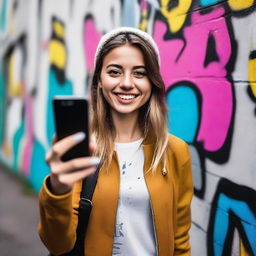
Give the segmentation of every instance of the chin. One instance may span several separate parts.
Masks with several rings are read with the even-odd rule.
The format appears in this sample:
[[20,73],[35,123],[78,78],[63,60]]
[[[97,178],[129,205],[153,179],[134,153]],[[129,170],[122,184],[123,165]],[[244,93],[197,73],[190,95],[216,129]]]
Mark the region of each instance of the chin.
[[114,110],[117,114],[121,114],[125,115],[125,114],[129,115],[128,114],[136,113],[138,109],[136,108],[129,108],[125,107],[127,108],[115,108]]

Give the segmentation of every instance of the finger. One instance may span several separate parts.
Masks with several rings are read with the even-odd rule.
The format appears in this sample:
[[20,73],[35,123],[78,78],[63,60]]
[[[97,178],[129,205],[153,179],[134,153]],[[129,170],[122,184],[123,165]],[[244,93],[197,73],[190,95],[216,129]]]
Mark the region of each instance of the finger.
[[52,138],[52,144],[55,144],[57,141],[57,137],[55,133]]
[[67,151],[72,148],[72,147],[80,142],[85,139],[85,134],[82,132],[78,132],[78,133],[71,135],[68,136],[55,143],[52,148],[53,154],[55,154],[59,156],[60,157]]
[[51,149],[47,152],[47,153],[45,157],[45,162],[49,165],[51,158],[52,160],[53,154],[53,153]]
[[100,162],[100,158],[96,157],[83,157],[79,158],[76,158],[72,160],[65,162],[60,162],[55,165],[52,166],[51,170],[53,174],[61,174],[68,173],[76,171],[98,165]]
[[91,154],[93,154],[94,150],[95,152],[96,146],[96,140],[95,136],[92,135],[91,138],[89,146]]
[[93,167],[85,169],[75,172],[62,174],[59,176],[59,180],[62,184],[71,185],[75,183],[80,180],[81,180],[91,175],[96,171],[96,167]]
[[[53,153],[55,153],[50,149],[47,153],[45,157],[45,161],[49,166],[49,163],[52,157],[53,157]],[[57,137],[55,133],[52,137],[52,144],[55,144],[57,141]]]
[[95,152],[96,146],[93,142],[92,142],[89,143],[89,149],[92,156],[93,154],[94,150]]

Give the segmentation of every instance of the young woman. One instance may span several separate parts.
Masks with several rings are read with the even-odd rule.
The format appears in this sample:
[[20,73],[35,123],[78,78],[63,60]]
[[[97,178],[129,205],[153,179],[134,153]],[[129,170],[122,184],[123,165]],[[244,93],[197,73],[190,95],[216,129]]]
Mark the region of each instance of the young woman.
[[166,121],[165,88],[159,69],[159,54],[158,49],[151,36],[137,29],[121,27],[104,35],[99,43],[95,56],[95,69],[93,77],[91,90],[92,116],[91,128],[96,140],[93,150],[95,157],[87,157],[61,162],[60,157],[75,144],[84,139],[84,135],[80,133],[67,137],[54,144],[45,158],[51,169],[51,174],[46,178],[39,196],[41,220],[39,227],[39,233],[42,240],[49,250],[56,255],[68,252],[73,248],[76,238],[77,215],[76,209],[80,198],[81,184],[82,179],[92,174],[101,159],[104,163],[100,171],[93,197],[93,205],[85,238],[85,255],[99,256],[122,255],[157,255],[161,256],[174,255],[190,255],[189,230],[191,223],[190,204],[193,193],[193,189],[190,156],[187,145],[183,141],[172,135],[168,134]]

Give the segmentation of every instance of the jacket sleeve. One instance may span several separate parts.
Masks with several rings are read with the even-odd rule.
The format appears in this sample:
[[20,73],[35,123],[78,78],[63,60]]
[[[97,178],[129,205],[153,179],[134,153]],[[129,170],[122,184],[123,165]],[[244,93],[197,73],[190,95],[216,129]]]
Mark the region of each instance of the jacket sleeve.
[[76,238],[76,232],[77,216],[74,211],[72,204],[74,190],[68,193],[63,195],[55,195],[51,193],[47,185],[49,177],[47,177],[44,181],[42,188],[39,194],[39,202],[40,220],[38,228],[39,235],[42,241],[51,253],[57,255],[65,253],[71,251],[74,245]]
[[189,230],[191,225],[191,213],[190,206],[193,194],[193,187],[192,176],[191,161],[189,152],[187,144],[183,143],[185,144],[184,150],[181,157],[185,160],[184,161],[180,169],[179,181],[178,185],[177,212],[175,238],[175,250],[174,255],[180,255],[184,256],[190,255]]

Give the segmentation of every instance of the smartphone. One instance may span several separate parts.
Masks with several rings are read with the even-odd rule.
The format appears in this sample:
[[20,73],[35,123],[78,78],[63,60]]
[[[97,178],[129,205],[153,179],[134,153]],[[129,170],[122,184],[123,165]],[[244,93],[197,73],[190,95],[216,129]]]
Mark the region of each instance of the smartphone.
[[74,96],[55,96],[53,99],[53,106],[55,125],[56,136],[58,141],[69,135],[74,134],[78,132],[85,132],[85,139],[76,145],[64,154],[61,158],[62,161],[67,161],[75,158],[82,157],[90,155],[89,148],[89,114],[88,101],[86,98]]

